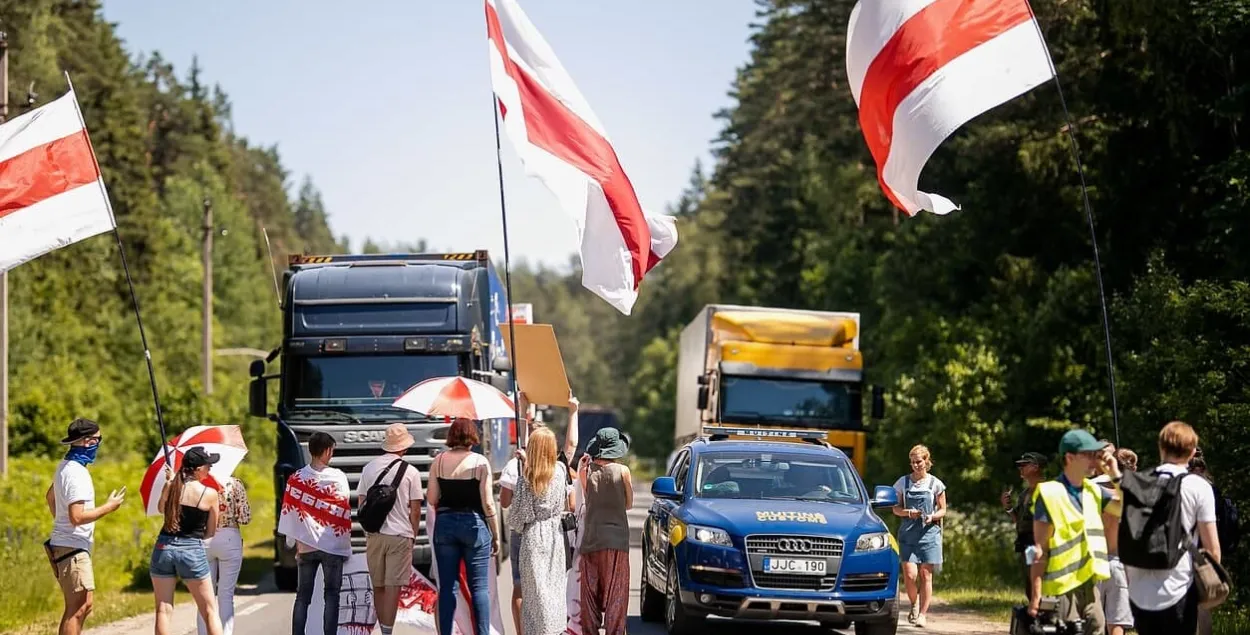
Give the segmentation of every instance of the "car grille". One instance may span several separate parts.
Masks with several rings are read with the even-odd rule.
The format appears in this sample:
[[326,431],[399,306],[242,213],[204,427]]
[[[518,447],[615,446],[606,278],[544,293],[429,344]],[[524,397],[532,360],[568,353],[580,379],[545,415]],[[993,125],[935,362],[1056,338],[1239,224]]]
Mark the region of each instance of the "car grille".
[[747,537],[745,542],[754,585],[759,588],[787,590],[833,591],[837,580],[837,568],[836,563],[830,565],[826,576],[810,576],[790,574],[766,573],[762,571],[762,556],[834,558],[840,559],[843,553],[844,543],[841,539],[824,537],[776,535],[758,535]]
[[[359,488],[362,471],[369,462],[381,455],[379,444],[373,443],[355,445],[344,443],[337,443],[330,465],[343,471],[347,478],[350,490],[349,498],[352,516],[351,544],[354,552],[363,553],[365,549],[365,533],[357,520]],[[428,491],[429,470],[434,458],[435,451],[443,446],[411,447],[404,457],[409,465],[417,469],[420,475],[423,491]],[[290,425],[307,457],[307,443],[313,432],[326,430],[327,426],[306,426]],[[429,541],[425,530],[426,509],[424,504],[421,508],[420,526],[417,530],[416,545],[428,545]],[[393,469],[388,475],[388,479],[394,473]],[[335,427],[335,431],[343,429]]]
[[873,592],[885,590],[889,583],[890,575],[885,573],[868,573],[866,574],[849,574],[843,577],[841,584],[843,591],[850,592]]

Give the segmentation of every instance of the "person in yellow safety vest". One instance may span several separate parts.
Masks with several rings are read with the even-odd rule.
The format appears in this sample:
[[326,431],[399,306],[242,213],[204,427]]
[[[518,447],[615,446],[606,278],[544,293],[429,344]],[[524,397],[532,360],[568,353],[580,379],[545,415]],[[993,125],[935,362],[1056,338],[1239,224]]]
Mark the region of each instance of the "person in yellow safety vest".
[[[1110,569],[1104,525],[1116,528],[1120,511],[1120,470],[1106,443],[1097,441],[1089,432],[1077,429],[1064,434],[1058,446],[1064,472],[1056,479],[1039,484],[1035,491],[1034,534],[1036,558],[1031,569],[1032,592],[1028,612],[1030,616],[1037,617],[1042,595],[1060,599],[1060,615],[1066,621],[1084,620],[1084,635],[1102,635],[1105,630],[1105,619],[1096,584],[1110,578]],[[1098,467],[1111,477],[1112,490],[1093,483],[1089,478]]]

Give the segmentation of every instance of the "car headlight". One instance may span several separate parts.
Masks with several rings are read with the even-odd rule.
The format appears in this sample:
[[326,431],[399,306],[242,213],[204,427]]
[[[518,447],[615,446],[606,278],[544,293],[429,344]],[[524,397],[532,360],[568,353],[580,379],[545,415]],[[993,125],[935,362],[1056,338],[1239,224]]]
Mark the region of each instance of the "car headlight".
[[692,540],[700,543],[732,547],[733,543],[726,531],[717,528],[695,525],[688,525],[687,530],[687,536]]
[[884,532],[878,533],[870,533],[861,535],[858,539],[856,545],[856,551],[860,552],[875,551],[889,548],[889,534]]

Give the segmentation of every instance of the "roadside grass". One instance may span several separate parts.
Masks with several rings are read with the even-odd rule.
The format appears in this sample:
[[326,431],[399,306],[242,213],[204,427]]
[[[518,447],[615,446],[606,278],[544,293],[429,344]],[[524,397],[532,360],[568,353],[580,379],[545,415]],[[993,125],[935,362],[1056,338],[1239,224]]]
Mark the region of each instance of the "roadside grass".
[[[11,461],[9,476],[0,482],[0,582],[0,635],[54,635],[63,609],[63,600],[42,547],[51,529],[52,520],[43,498],[58,461],[18,456]],[[139,487],[148,460],[134,457],[109,461],[104,459],[91,466],[98,505],[107,499],[109,492],[125,485],[128,491],[123,508],[97,522],[93,558],[96,587],[93,612],[88,621],[88,628],[154,610],[148,568],[151,550],[160,526],[160,517],[145,517]],[[275,506],[269,457],[250,454],[235,473],[247,486],[253,521],[243,529],[245,561],[239,584],[255,584],[270,571]],[[181,588],[175,602],[192,601]]]

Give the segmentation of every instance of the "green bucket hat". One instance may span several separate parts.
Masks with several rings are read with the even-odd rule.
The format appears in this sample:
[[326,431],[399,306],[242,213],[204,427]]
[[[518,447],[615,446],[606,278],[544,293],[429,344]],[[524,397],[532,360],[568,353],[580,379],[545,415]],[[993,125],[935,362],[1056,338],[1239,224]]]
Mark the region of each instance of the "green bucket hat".
[[613,460],[623,458],[628,450],[628,444],[621,436],[618,429],[607,427],[598,430],[587,448],[587,452],[592,458]]

